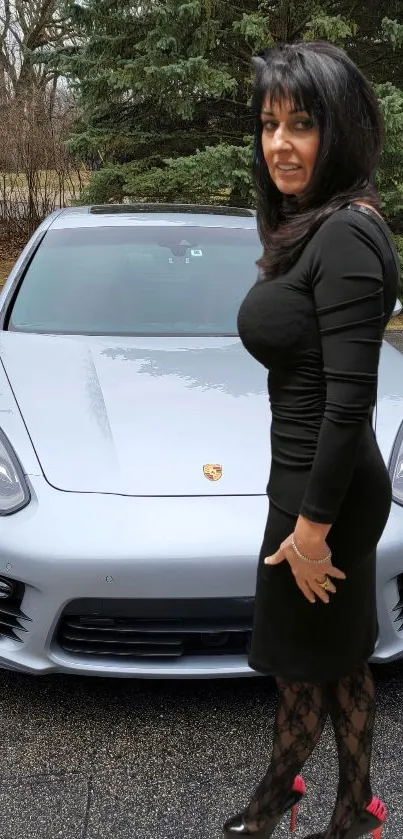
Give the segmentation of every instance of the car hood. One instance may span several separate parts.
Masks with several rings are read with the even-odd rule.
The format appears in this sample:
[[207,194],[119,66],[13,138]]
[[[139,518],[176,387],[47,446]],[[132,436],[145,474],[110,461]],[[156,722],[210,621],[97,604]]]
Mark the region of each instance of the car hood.
[[[237,338],[160,338],[156,339],[34,335],[3,332],[1,336],[1,359],[46,480],[56,488],[67,491],[110,493],[129,495],[242,495],[264,494],[269,470],[269,413],[265,370],[248,355]],[[208,465],[219,465],[212,481]]]

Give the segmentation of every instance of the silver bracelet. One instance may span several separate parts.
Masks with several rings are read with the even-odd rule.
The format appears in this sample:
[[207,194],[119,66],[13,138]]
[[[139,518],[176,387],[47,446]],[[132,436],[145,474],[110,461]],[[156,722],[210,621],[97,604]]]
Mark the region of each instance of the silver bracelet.
[[330,561],[333,556],[330,550],[325,558],[316,560],[317,559],[312,559],[307,557],[300,552],[295,542],[294,534],[292,537],[292,547],[295,553],[300,560],[310,564],[324,564]]

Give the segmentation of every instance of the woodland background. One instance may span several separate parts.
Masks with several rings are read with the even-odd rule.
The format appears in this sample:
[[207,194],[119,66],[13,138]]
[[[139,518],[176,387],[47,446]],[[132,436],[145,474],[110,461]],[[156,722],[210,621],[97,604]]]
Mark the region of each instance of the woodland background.
[[375,86],[385,122],[386,144],[377,180],[384,211],[394,233],[403,267],[403,20],[401,0],[191,0],[78,0],[0,0],[0,274],[4,277],[13,259],[41,218],[55,208],[76,202],[92,203],[154,201],[195,202],[253,206],[254,199],[250,175],[252,121],[249,106],[251,87],[251,55],[264,46],[286,40],[326,38],[344,47]]

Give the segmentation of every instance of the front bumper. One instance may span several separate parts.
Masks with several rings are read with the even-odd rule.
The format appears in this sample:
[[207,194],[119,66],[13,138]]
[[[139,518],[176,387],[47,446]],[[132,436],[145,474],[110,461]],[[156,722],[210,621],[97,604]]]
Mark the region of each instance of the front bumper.
[[[164,660],[160,658],[74,654],[60,646],[57,632],[60,620],[69,604],[88,601],[107,604],[151,601],[155,604],[176,604],[179,618],[184,607],[205,601],[219,608],[254,598],[256,563],[267,514],[267,497],[139,498],[57,492],[40,477],[31,480],[33,498],[29,506],[15,515],[0,520],[0,575],[17,580],[26,586],[21,608],[30,621],[24,623],[27,632],[16,632],[20,641],[0,637],[0,667],[38,675],[59,672],[99,676],[158,678],[198,678],[248,676],[257,675],[248,667],[246,653],[232,654],[214,651]],[[379,546],[377,570],[379,636],[373,662],[387,662],[403,656],[403,607],[399,609],[399,581],[403,587],[403,507],[393,504],[389,520]]]
[[0,639],[0,667],[39,675],[57,672],[104,676],[160,678],[196,678],[255,675],[248,666],[246,655],[204,654],[163,661],[143,658],[136,661],[111,656],[77,655],[62,649],[57,639],[57,628],[63,612],[71,601],[89,599],[101,601],[146,600],[188,602],[193,599],[215,601],[254,598],[257,557],[267,514],[266,496],[182,498],[132,498],[123,496],[67,493],[55,490],[39,477],[31,478],[32,500],[29,506],[15,515],[0,521],[0,575],[17,580],[26,586],[21,608],[30,621],[24,624],[28,632],[16,633],[21,640]]

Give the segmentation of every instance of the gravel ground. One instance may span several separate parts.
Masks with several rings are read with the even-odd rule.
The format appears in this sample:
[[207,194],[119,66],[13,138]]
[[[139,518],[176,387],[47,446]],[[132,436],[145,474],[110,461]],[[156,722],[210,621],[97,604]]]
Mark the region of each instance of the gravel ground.
[[391,344],[397,349],[403,352],[403,328],[402,330],[390,331],[386,332],[386,340]]
[[[242,807],[267,766],[270,749],[276,696],[273,683],[267,679],[174,682],[109,680],[59,676],[40,678],[2,672],[0,723],[2,746],[0,790],[0,839],[202,839],[221,839],[221,821]],[[403,662],[374,668],[378,694],[378,711],[373,771],[375,792],[389,803],[390,817],[383,839],[400,839],[403,835],[403,793],[401,767],[403,732]],[[310,794],[301,810],[296,839],[327,824],[338,779],[331,728],[327,727],[320,743],[304,771]],[[276,837],[289,835],[286,821],[277,828]]]

